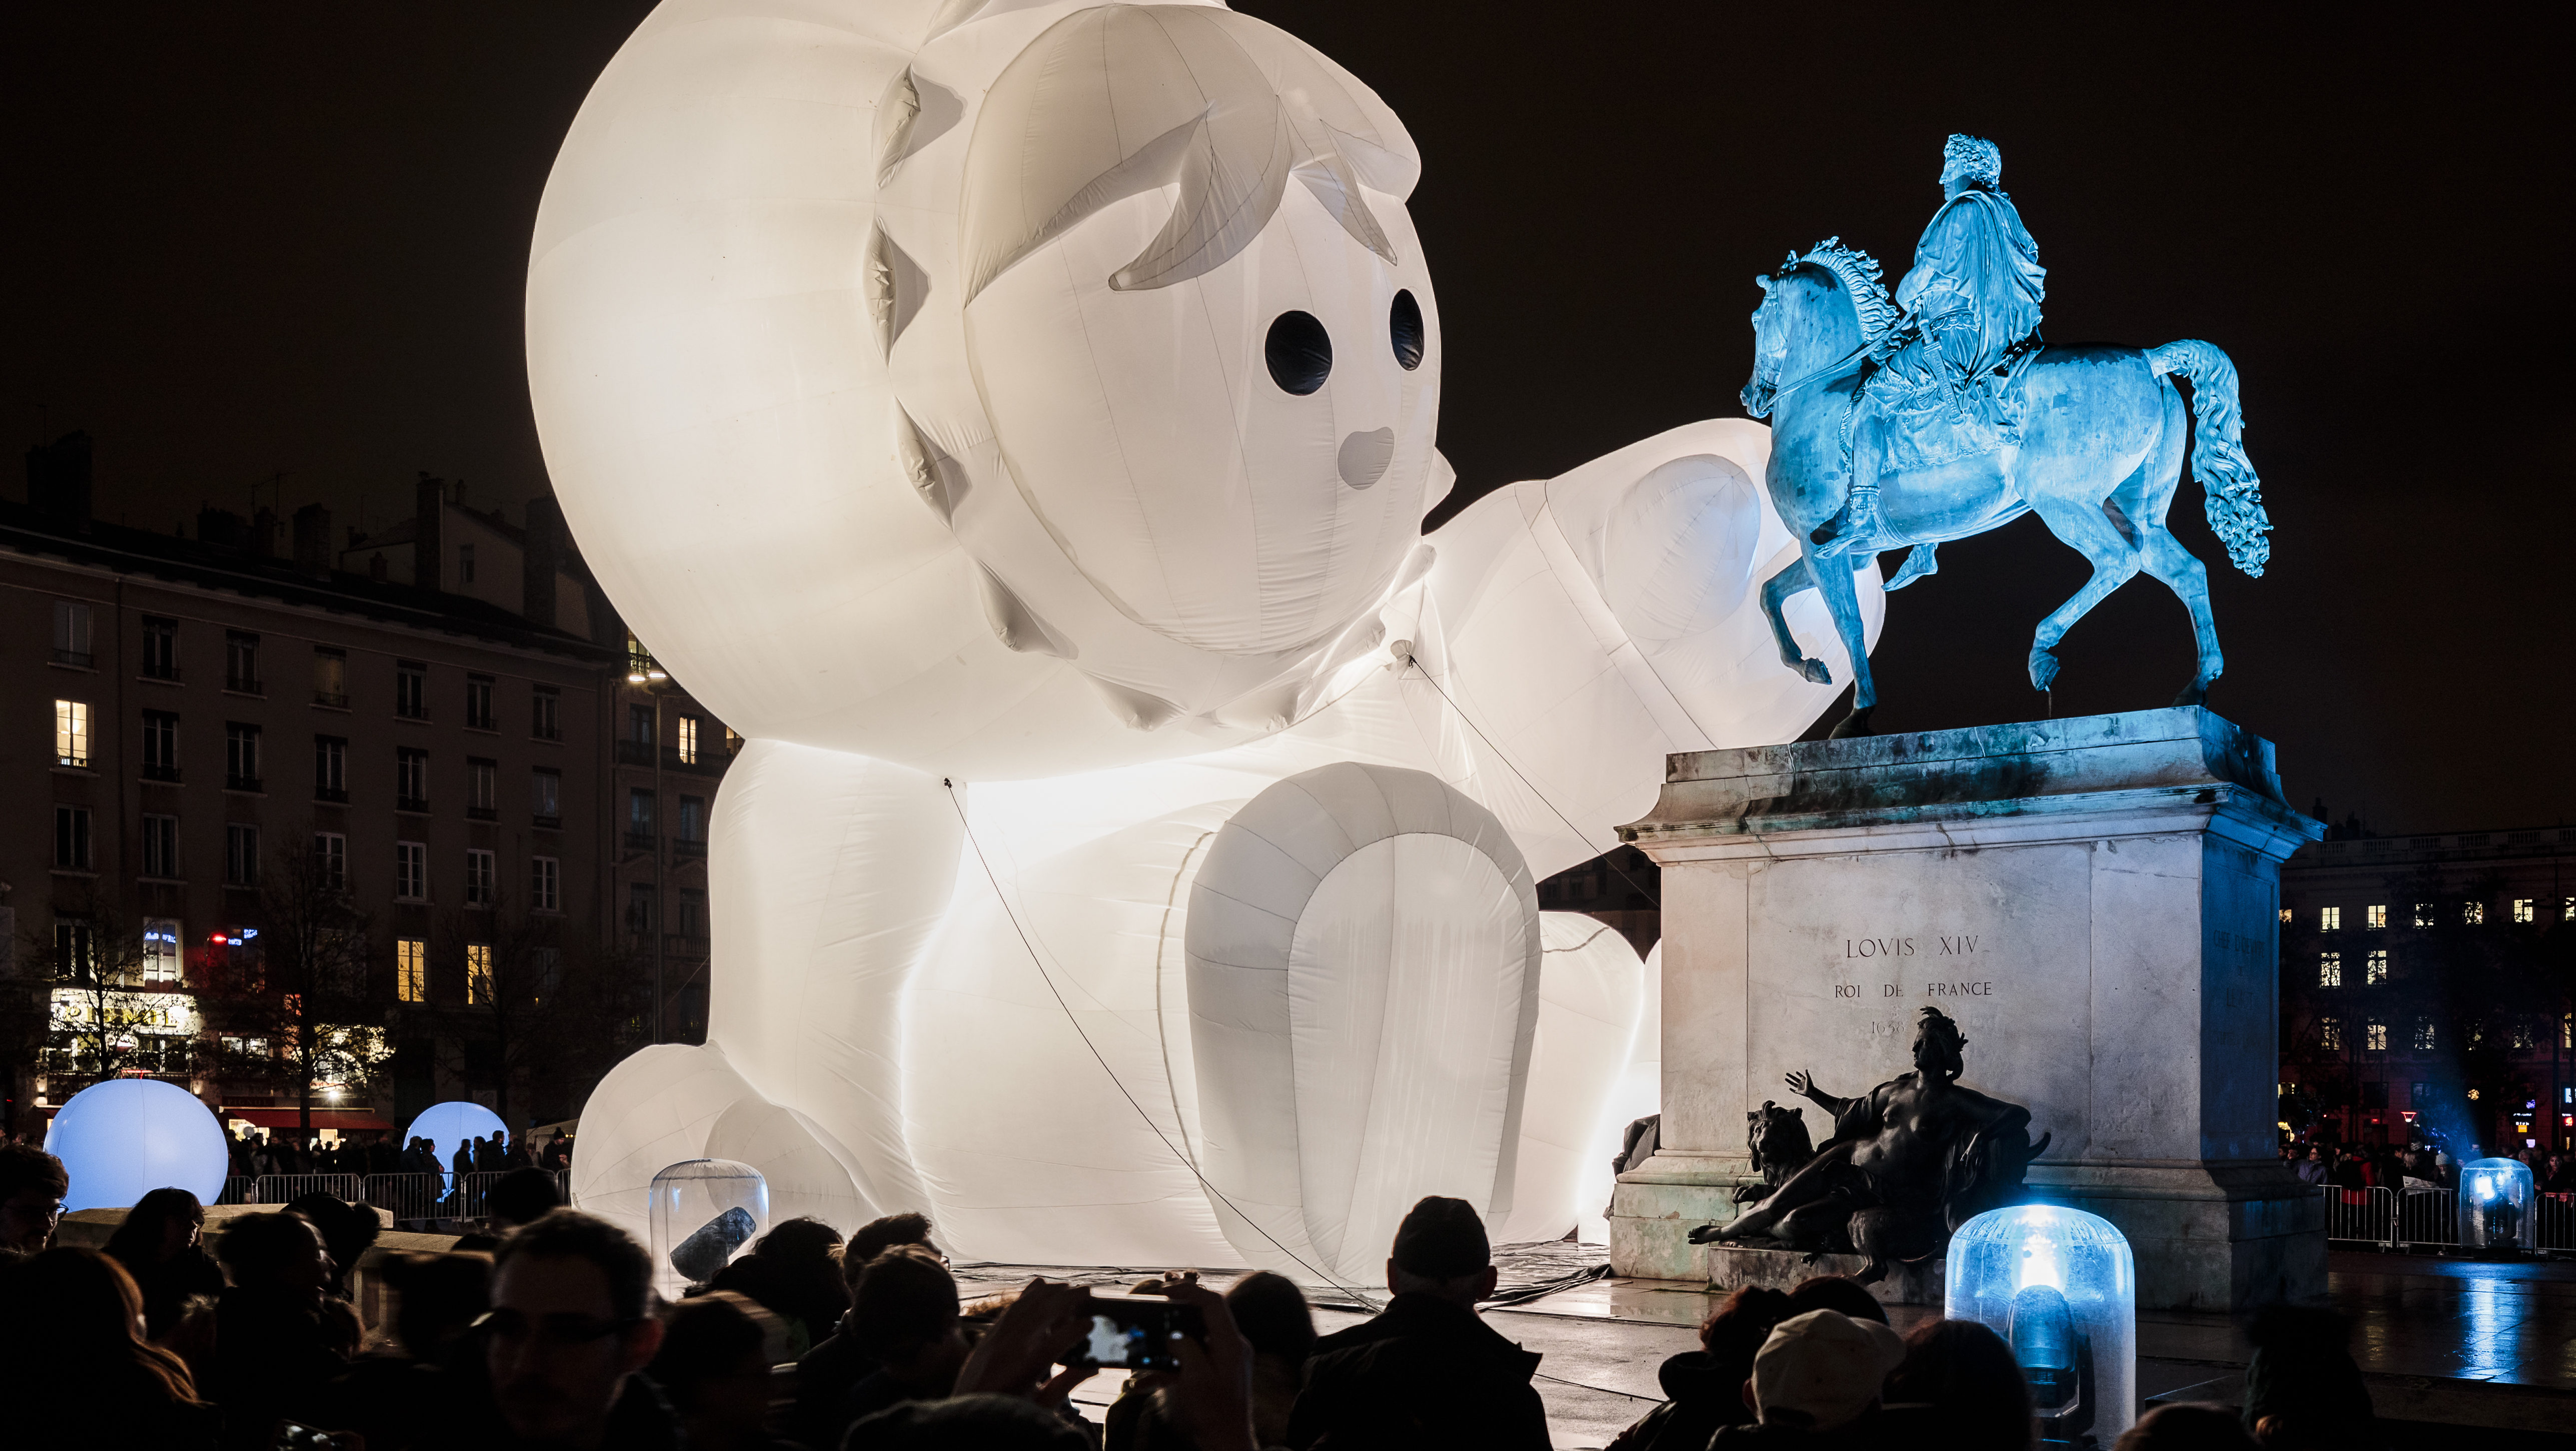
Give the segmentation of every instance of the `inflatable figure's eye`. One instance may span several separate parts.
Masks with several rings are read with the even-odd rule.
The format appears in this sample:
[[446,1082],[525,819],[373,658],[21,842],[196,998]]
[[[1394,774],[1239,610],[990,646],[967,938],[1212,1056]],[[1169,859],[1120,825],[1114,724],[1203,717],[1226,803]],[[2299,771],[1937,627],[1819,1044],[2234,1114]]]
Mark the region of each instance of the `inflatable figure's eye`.
[[1419,368],[1425,356],[1425,336],[1424,321],[1418,303],[1409,290],[1400,290],[1393,299],[1390,316],[1390,331],[1394,356],[1401,366],[1409,371]]
[[1286,392],[1300,396],[1312,394],[1323,386],[1332,368],[1332,351],[1329,337],[1322,323],[1310,313],[1294,310],[1281,314],[1269,328],[1265,345],[1266,364],[1276,383]]

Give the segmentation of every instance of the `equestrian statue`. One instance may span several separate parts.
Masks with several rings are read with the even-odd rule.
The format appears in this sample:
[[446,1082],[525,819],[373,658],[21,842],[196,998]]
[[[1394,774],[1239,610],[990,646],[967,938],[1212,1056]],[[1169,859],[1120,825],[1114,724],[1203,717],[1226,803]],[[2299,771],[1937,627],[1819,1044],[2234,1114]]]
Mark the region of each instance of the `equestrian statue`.
[[[2195,675],[2173,704],[2198,705],[2223,668],[2203,567],[2165,525],[2188,448],[2210,523],[2239,569],[2259,577],[2270,552],[2259,481],[2242,445],[2237,372],[2221,349],[2193,339],[2145,349],[2107,344],[2047,345],[2039,335],[2045,276],[2035,245],[2000,182],[2000,152],[1991,141],[1954,134],[1946,144],[1942,202],[1892,300],[1874,259],[1831,238],[1757,282],[1766,296],[1754,315],[1756,367],[1742,398],[1752,417],[1774,419],[1766,484],[1777,511],[1801,543],[1801,556],[1764,584],[1762,602],[1785,664],[1817,683],[1831,683],[1830,667],[1801,650],[1781,613],[1785,599],[1810,587],[1820,591],[1856,674],[1853,707],[1832,735],[1867,735],[1876,697],[1852,575],[1886,549],[1911,548],[1889,591],[1935,571],[1938,543],[1984,533],[2031,511],[2093,564],[2086,585],[2039,624],[2028,662],[2033,688],[2048,691],[2060,667],[2052,650],[2079,618],[2142,569],[2171,587],[2190,612],[2197,651]],[[2189,417],[2173,378],[2192,381]]]

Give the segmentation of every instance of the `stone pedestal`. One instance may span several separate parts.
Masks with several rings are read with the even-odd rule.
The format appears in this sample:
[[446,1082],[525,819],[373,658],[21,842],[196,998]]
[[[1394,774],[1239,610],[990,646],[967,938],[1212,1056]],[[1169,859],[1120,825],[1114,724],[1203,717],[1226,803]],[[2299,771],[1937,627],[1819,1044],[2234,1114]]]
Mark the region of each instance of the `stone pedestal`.
[[2276,1157],[2278,865],[2323,829],[2283,802],[2268,743],[2197,707],[1995,727],[1673,755],[1656,811],[1621,832],[1663,865],[1662,1147],[1647,1164],[1620,1177],[1611,1224],[1613,1269],[1632,1276],[1693,1277],[1705,1272],[1690,1227],[1733,1217],[1730,1189],[1750,1179],[1745,1115],[1767,1099],[1797,1104],[1782,1075],[1811,1069],[1823,1091],[1850,1097],[1906,1071],[1916,1010],[1935,1004],[1959,1022],[1968,1040],[1963,1084],[2030,1108],[2033,1134],[2054,1136],[2026,1178],[2035,1198],[2084,1208],[2119,1225],[2135,1250],[2141,1308],[2219,1310],[2323,1296],[2325,1249],[2319,1206]]
[[[1809,1278],[1826,1274],[1858,1278],[1868,1264],[1865,1256],[1832,1254],[1812,1257],[1799,1251],[1755,1249],[1714,1243],[1699,1247],[1704,1257],[1703,1276],[1715,1290],[1761,1287],[1788,1290]],[[1915,1263],[1897,1263],[1890,1273],[1867,1287],[1882,1304],[1939,1307],[1945,1303],[1945,1257],[1937,1256]]]

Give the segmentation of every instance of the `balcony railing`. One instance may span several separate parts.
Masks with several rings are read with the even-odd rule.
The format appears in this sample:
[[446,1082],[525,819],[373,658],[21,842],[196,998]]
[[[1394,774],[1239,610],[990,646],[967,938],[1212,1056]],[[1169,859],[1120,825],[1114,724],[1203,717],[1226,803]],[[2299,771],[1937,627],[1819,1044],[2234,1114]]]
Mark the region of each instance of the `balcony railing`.
[[226,779],[226,790],[253,792],[263,791],[263,779],[256,776],[248,776],[227,772]]
[[141,669],[139,678],[179,684],[182,680],[182,672],[174,665],[166,667],[158,667],[147,661]]
[[720,777],[731,764],[733,757],[720,748],[712,749],[702,746],[694,750],[695,760],[683,759],[678,748],[666,748],[663,753],[663,763],[666,769]]
[[226,692],[256,696],[265,696],[264,683],[254,678],[227,675],[225,687]]
[[676,933],[664,933],[664,949],[668,956],[692,959],[705,959],[709,953],[709,938],[704,935]]
[[707,854],[707,843],[702,839],[692,839],[683,837],[673,839],[671,843],[671,851],[674,858],[704,858]]
[[621,739],[616,742],[616,758],[619,764],[626,765],[652,766],[655,762],[654,746],[649,742]]
[[317,802],[333,804],[346,804],[348,800],[348,793],[345,787],[317,787],[314,798]]
[[624,843],[630,851],[655,852],[659,845],[659,838],[654,832],[630,830],[624,833]]
[[534,828],[554,830],[561,828],[562,822],[560,815],[552,814],[533,814],[530,821]]
[[423,798],[404,796],[398,796],[396,802],[396,811],[414,814],[427,814],[430,809],[429,803]]
[[330,692],[316,689],[312,698],[315,705],[335,709],[347,709],[349,705],[349,698],[345,692]]
[[495,808],[489,807],[469,806],[466,811],[466,815],[469,820],[484,821],[492,821],[497,820],[497,812]]
[[93,652],[74,651],[57,648],[52,651],[52,658],[55,663],[81,668],[92,668],[94,661]]
[[149,781],[177,783],[182,780],[181,768],[175,764],[165,764],[146,762],[141,769],[142,779]]

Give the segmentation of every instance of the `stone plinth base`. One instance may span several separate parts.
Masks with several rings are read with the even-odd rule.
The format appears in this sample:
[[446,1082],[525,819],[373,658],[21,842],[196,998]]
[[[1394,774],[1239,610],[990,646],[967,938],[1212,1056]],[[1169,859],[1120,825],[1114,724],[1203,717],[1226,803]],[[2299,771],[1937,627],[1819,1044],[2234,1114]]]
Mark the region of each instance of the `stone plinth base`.
[[2135,1251],[2139,1308],[2238,1311],[2269,1301],[2315,1301],[2325,1292],[2322,1210],[2276,1158],[2279,863],[2322,830],[2283,801],[2268,743],[2199,708],[1675,755],[1654,813],[1620,830],[1663,868],[1660,1149],[1619,1181],[1610,1222],[1613,1267],[1620,1274],[1693,1279],[1704,1270],[1687,1231],[1736,1217],[1731,1191],[1750,1180],[1747,1117],[1768,1099],[1801,1113],[1818,1143],[1834,1132],[1833,1112],[1787,1089],[1786,1076],[1811,1073],[1819,1093],[1849,1099],[1906,1073],[1923,1010],[1937,1008],[1965,1035],[1963,1087],[2030,1109],[2032,1137],[2049,1136],[2026,1181],[2032,1199],[2080,1207],[2118,1225]]
[[[1864,1256],[1833,1254],[1811,1256],[1801,1251],[1751,1248],[1721,1244],[1699,1246],[1705,1257],[1705,1274],[1712,1288],[1723,1291],[1756,1287],[1788,1290],[1810,1277],[1836,1275],[1857,1278],[1868,1264]],[[1886,1277],[1867,1287],[1883,1305],[1944,1306],[1946,1257],[1935,1256],[1913,1264],[1899,1263]]]

